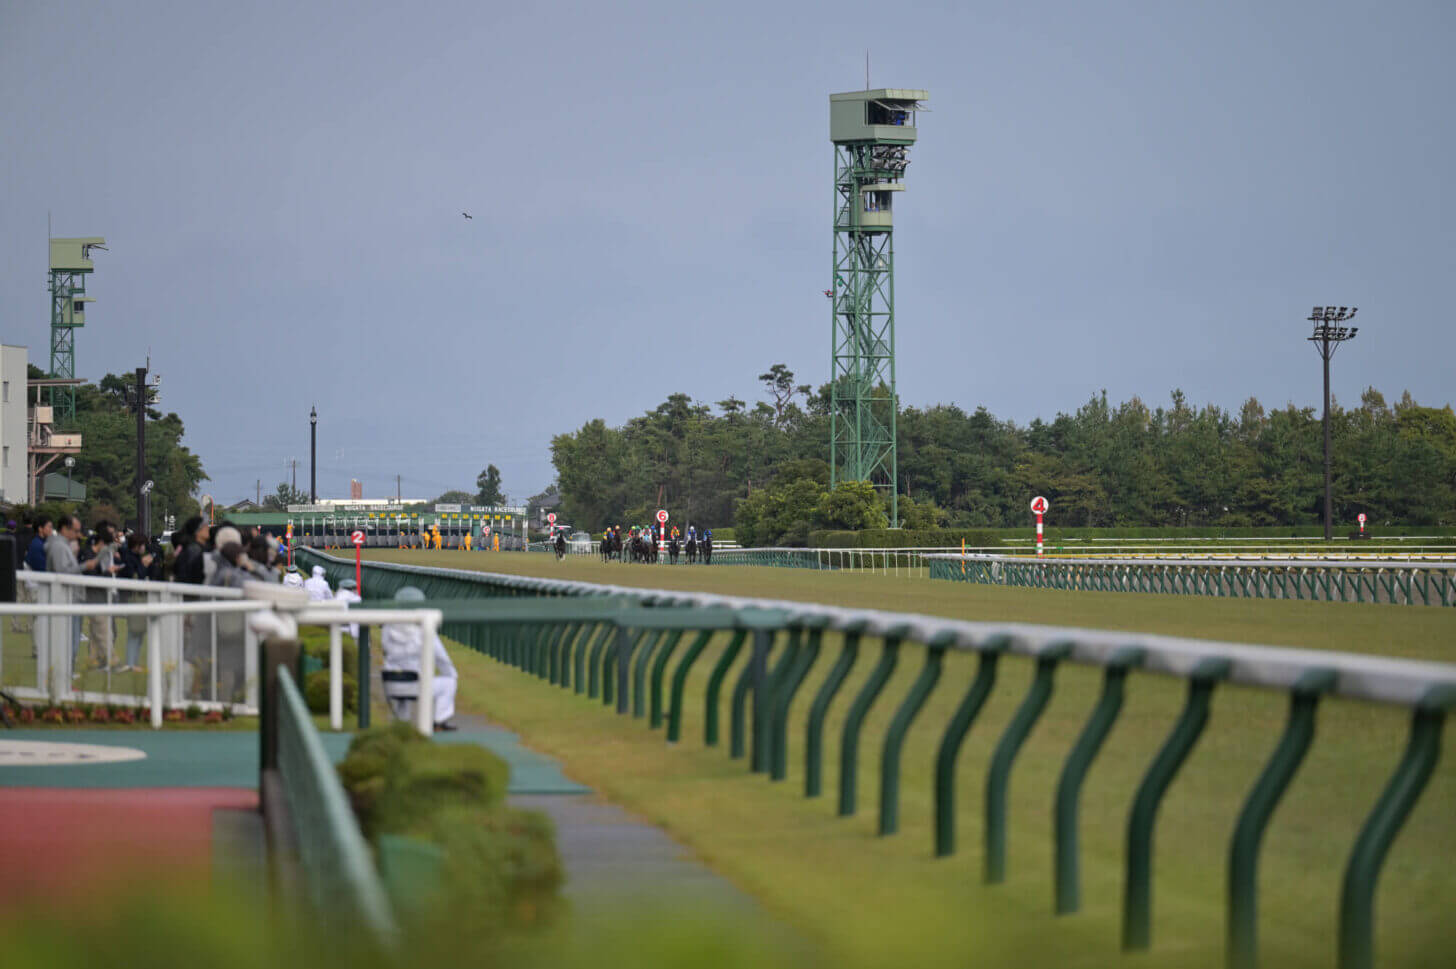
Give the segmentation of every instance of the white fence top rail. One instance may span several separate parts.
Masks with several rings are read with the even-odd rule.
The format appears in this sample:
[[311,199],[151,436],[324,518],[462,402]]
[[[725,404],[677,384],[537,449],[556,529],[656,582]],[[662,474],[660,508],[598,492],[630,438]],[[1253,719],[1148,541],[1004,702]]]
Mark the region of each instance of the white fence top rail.
[[118,591],[164,593],[219,599],[240,599],[244,593],[235,588],[220,586],[196,585],[190,583],[126,579],[119,578],[21,570],[16,573],[17,580],[32,585],[53,585],[71,587],[110,589]]

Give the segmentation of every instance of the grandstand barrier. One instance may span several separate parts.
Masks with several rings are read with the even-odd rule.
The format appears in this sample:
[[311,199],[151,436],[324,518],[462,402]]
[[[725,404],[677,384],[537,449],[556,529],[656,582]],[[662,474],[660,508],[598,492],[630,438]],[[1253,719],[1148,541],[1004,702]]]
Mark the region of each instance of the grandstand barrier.
[[[687,673],[714,635],[729,637],[705,687],[704,743],[719,744],[718,702],[730,670],[746,644],[750,649],[732,689],[729,756],[746,756],[750,771],[779,781],[787,777],[789,713],[801,684],[826,649],[825,634],[834,631],[842,640],[833,668],[812,702],[805,735],[805,797],[821,794],[826,712],[870,641],[880,641],[877,665],[849,707],[840,735],[839,815],[858,811],[858,748],[863,727],[907,646],[919,645],[920,674],[898,705],[881,742],[878,831],[885,837],[898,830],[901,750],[909,727],[939,683],[948,651],[974,652],[979,664],[938,744],[933,779],[933,850],[938,857],[956,852],[957,757],[995,683],[1002,658],[1023,657],[1034,664],[1032,683],[996,746],[987,775],[981,878],[994,885],[1007,877],[1008,785],[1018,753],[1052,696],[1057,669],[1067,662],[1101,669],[1103,692],[1063,763],[1053,805],[1054,911],[1063,916],[1080,910],[1078,822],[1082,784],[1121,713],[1123,698],[1144,676],[1170,676],[1185,683],[1185,702],[1131,798],[1125,839],[1121,945],[1126,952],[1148,949],[1152,940],[1152,847],[1159,805],[1207,726],[1211,696],[1224,682],[1275,691],[1290,700],[1285,730],[1246,797],[1228,848],[1226,949],[1230,966],[1249,967],[1257,963],[1257,875],[1259,855],[1270,818],[1312,744],[1316,710],[1326,695],[1402,707],[1411,715],[1406,749],[1353,843],[1338,894],[1338,965],[1343,969],[1367,969],[1374,964],[1374,888],[1388,850],[1436,768],[1445,717],[1456,708],[1456,665],[1060,627],[964,622],[936,617],[674,591],[635,588],[365,561],[370,596],[390,596],[403,585],[419,587],[443,618],[442,633],[485,655],[664,731],[668,742],[680,741]],[[309,552],[304,557],[325,567],[333,580],[352,573],[353,562]],[[684,640],[690,642],[665,688],[669,663]]]
[[1236,562],[1219,559],[1144,559],[1122,558],[1045,559],[983,554],[953,555],[926,555],[931,578],[970,583],[1069,590],[1137,592],[1156,594],[1442,606],[1456,606],[1456,562],[1357,561],[1342,559]]

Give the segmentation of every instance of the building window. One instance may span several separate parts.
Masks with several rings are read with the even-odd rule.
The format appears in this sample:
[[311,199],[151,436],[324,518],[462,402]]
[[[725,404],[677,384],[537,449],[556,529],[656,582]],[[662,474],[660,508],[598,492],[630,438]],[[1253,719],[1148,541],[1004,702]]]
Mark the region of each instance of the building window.
[[73,302],[73,314],[84,314],[84,302],[82,301],[78,300]]

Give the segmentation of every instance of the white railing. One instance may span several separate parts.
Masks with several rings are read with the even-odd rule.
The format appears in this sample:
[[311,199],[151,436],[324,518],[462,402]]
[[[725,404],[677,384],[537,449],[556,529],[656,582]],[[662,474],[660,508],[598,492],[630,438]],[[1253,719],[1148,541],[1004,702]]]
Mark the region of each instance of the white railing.
[[[20,603],[3,605],[4,622],[0,622],[0,687],[21,698],[118,704],[140,703],[151,697],[150,679],[163,676],[165,701],[174,707],[189,702],[207,709],[256,709],[257,698],[251,663],[257,648],[237,610],[207,608],[207,604],[234,602],[242,598],[238,589],[24,571],[16,575]],[[153,656],[153,638],[161,658]]]
[[[298,626],[327,626],[330,631],[330,723],[337,730],[343,727],[342,628],[352,624],[418,624],[423,632],[419,695],[415,706],[417,727],[428,736],[433,730],[434,653],[430,645],[442,619],[439,611],[424,609],[348,609],[342,601],[313,602],[302,592],[267,583],[250,583],[242,590],[226,588],[40,573],[22,573],[29,602],[0,603],[0,630],[9,631],[16,620],[32,619],[36,685],[5,683],[0,688],[17,698],[54,702],[147,703],[153,728],[162,727],[165,710],[194,704],[203,708],[229,707],[241,714],[257,714],[259,636],[296,637]],[[136,635],[132,622],[144,623],[147,660],[146,692],[126,693],[107,691],[76,690],[72,684],[73,655],[77,656],[80,622],[93,619],[93,629],[113,630],[116,619],[127,620],[129,637]],[[239,652],[242,702],[216,700],[219,662],[218,618],[240,618],[240,641],[222,646]],[[188,621],[196,635],[193,658],[207,658],[212,700],[188,696]],[[82,601],[75,590],[105,593],[101,602]],[[144,596],[146,601],[116,602],[116,595]]]

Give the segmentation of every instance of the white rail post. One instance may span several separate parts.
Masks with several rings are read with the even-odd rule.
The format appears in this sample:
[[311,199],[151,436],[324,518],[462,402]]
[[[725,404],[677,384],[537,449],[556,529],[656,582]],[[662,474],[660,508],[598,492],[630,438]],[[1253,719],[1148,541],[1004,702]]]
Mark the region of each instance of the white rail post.
[[343,677],[342,654],[342,628],[340,624],[334,623],[329,626],[330,667],[329,698],[330,726],[333,731],[340,731],[343,727]]
[[244,627],[244,703],[254,709],[258,709],[259,699],[258,692],[259,688],[258,677],[259,662],[258,657],[258,636],[245,616]]
[[435,676],[435,659],[433,651],[433,642],[434,636],[428,619],[422,617],[419,621],[422,634],[421,638],[420,677],[416,708],[416,726],[421,734],[428,737],[433,734],[433,683]]
[[147,616],[148,660],[148,693],[150,706],[151,724],[154,729],[160,729],[163,724],[162,638],[161,632],[162,616]]

